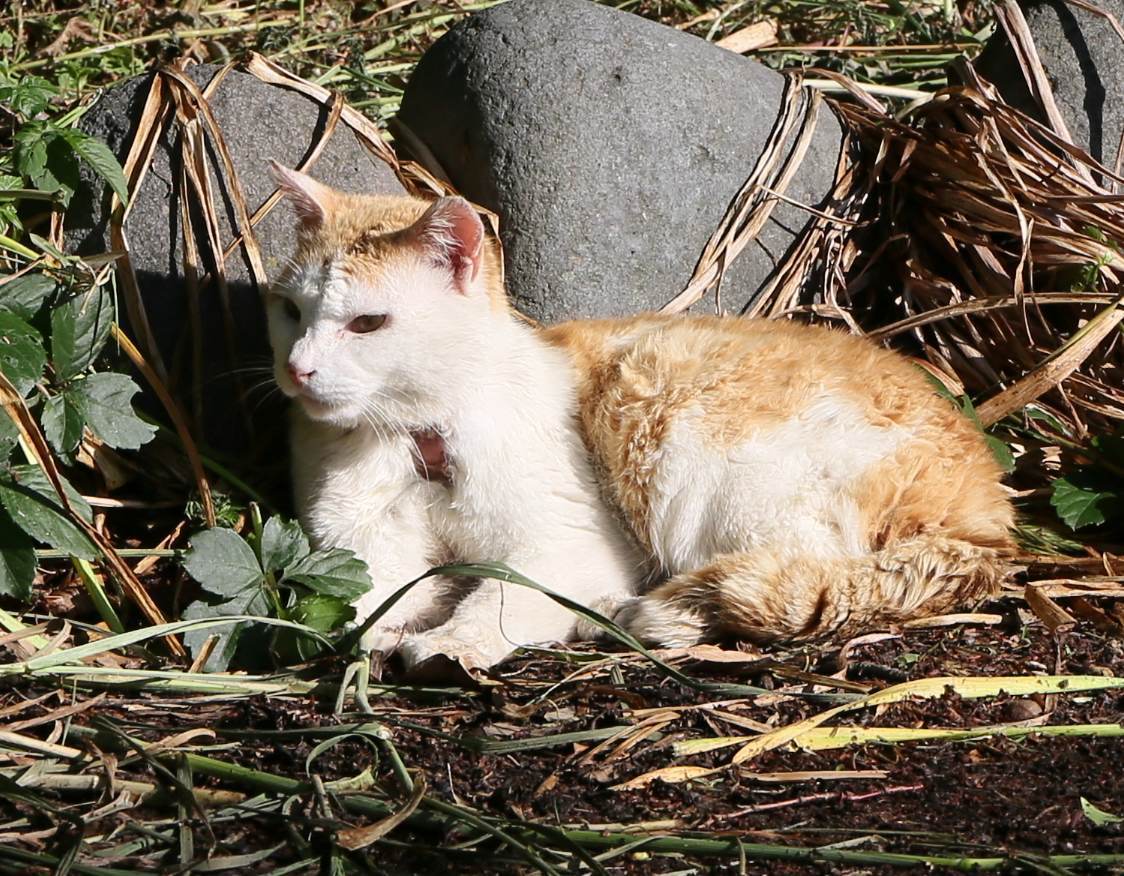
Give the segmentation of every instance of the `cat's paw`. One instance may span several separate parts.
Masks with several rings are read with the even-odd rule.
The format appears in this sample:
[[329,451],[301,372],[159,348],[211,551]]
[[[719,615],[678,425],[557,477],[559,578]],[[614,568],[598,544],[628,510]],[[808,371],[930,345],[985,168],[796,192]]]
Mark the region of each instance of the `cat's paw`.
[[624,603],[613,617],[614,622],[645,644],[663,648],[688,647],[704,640],[707,630],[706,620],[701,614],[668,601],[649,597],[638,597]]
[[365,632],[360,639],[360,649],[373,654],[388,655],[396,651],[406,635],[401,629],[393,629],[374,627]]
[[502,657],[496,659],[477,643],[440,629],[404,636],[397,652],[408,674],[415,678],[446,678],[462,674],[470,676],[486,671]]

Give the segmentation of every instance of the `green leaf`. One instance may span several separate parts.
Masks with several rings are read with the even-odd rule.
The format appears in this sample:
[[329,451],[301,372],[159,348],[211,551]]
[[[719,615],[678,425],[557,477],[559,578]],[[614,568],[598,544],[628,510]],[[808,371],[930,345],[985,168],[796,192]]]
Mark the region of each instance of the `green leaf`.
[[1033,524],[1024,521],[1016,524],[1015,535],[1020,547],[1031,553],[1050,554],[1067,554],[1080,555],[1084,553],[1084,547],[1082,543],[1065,537],[1051,528],[1045,526]]
[[[44,472],[37,465],[23,465],[14,467],[10,470],[18,482],[28,488],[57,503],[57,494]],[[66,478],[60,475],[63,490],[74,511],[87,522],[92,522],[93,518],[92,509],[85,499]]]
[[0,467],[4,466],[10,457],[11,452],[18,442],[19,432],[15,424],[5,411],[0,411]]
[[11,111],[26,119],[30,119],[49,109],[51,99],[58,94],[58,89],[53,83],[42,77],[29,75],[20,77],[12,83],[0,87],[0,102],[6,103]]
[[[310,594],[301,598],[287,614],[288,619],[314,629],[317,633],[328,633],[341,628],[356,617],[356,610],[345,601],[337,597],[318,594]],[[328,650],[323,642],[305,633],[287,629],[276,630],[274,641],[274,653],[283,664],[312,659]]]
[[341,548],[314,552],[298,560],[285,570],[283,581],[297,581],[317,593],[337,597],[351,602],[371,589],[371,581],[366,564],[351,551]]
[[65,455],[73,451],[81,439],[86,419],[85,401],[81,393],[72,391],[65,391],[52,397],[45,403],[41,416],[41,422],[47,439],[58,453]]
[[1031,404],[1024,408],[1024,412],[1029,420],[1043,422],[1053,429],[1057,434],[1067,436],[1072,435],[1072,431],[1064,424],[1051,414],[1035,405]]
[[16,169],[30,181],[32,185],[44,192],[57,192],[61,203],[65,206],[79,184],[79,169],[77,157],[72,146],[66,139],[64,130],[49,122],[33,121],[24,126],[13,138]]
[[322,633],[327,633],[341,628],[356,617],[356,609],[347,602],[337,597],[320,594],[310,594],[301,598],[290,611],[288,619],[305,625]]
[[261,543],[261,559],[263,568],[270,571],[281,570],[309,554],[310,550],[309,542],[298,522],[285,520],[277,515],[267,520],[263,528]]
[[108,337],[115,317],[112,298],[106,287],[98,286],[78,295],[53,309],[51,313],[51,337],[52,359],[59,380],[66,381],[83,372],[93,363]]
[[69,518],[59,504],[53,489],[37,490],[34,477],[29,477],[25,468],[0,477],[0,502],[17,525],[33,539],[82,559],[93,560],[97,554],[96,549],[88,538]]
[[1124,822],[1124,816],[1118,816],[1097,807],[1082,796],[1080,799],[1080,803],[1083,813],[1090,822],[1097,826],[1105,826],[1119,824]]
[[72,391],[81,394],[87,424],[94,433],[112,448],[136,449],[151,440],[157,430],[137,416],[132,405],[132,397],[139,392],[139,387],[126,375],[110,372],[92,374],[72,385]]
[[265,576],[251,547],[234,531],[220,527],[199,532],[191,538],[190,549],[185,556],[183,563],[186,570],[206,591],[221,596],[232,598],[262,584]]
[[25,533],[11,519],[6,513],[0,511],[0,596],[7,596],[23,602],[30,601],[36,568],[36,562],[33,543]]
[[[210,672],[223,671],[228,667],[236,652],[243,633],[250,627],[250,622],[241,622],[227,626],[188,631],[184,633],[184,643],[194,658],[211,636],[217,636],[218,640],[202,668]],[[243,591],[233,599],[213,602],[200,599],[190,604],[181,614],[183,620],[200,620],[215,617],[234,615],[258,615],[264,617],[269,616],[269,603],[260,587]]]
[[1061,519],[1073,530],[1087,526],[1103,524],[1118,508],[1120,495],[1108,487],[1106,475],[1099,484],[1096,477],[1086,469],[1064,478],[1058,478],[1053,482],[1050,502]]
[[[191,630],[184,633],[183,640],[193,658],[197,657],[206,642],[214,636],[218,639],[207,659],[202,666],[203,671],[214,672],[224,671],[229,665],[234,656],[242,633],[246,627],[245,622],[219,628]],[[200,620],[208,618],[241,613],[229,609],[231,603],[224,601],[212,604],[202,600],[197,600],[186,607],[180,616],[185,620]]]
[[46,127],[42,122],[34,121],[23,126],[13,137],[15,168],[23,176],[34,181],[44,174],[47,163],[47,146]]
[[46,362],[46,356],[41,335],[38,331],[15,314],[0,312],[0,369],[21,395],[26,396],[41,376]]
[[78,156],[84,161],[109,184],[123,204],[128,202],[128,186],[122,167],[108,147],[101,141],[77,129],[71,128],[61,132],[62,136]]
[[995,459],[1005,473],[1010,473],[1014,471],[1015,467],[1015,460],[1012,452],[1006,442],[993,435],[985,433],[985,440]]
[[48,275],[38,272],[31,272],[10,280],[0,285],[0,309],[16,315],[26,320],[31,319],[38,311],[46,299],[51,296],[57,287],[56,281]]

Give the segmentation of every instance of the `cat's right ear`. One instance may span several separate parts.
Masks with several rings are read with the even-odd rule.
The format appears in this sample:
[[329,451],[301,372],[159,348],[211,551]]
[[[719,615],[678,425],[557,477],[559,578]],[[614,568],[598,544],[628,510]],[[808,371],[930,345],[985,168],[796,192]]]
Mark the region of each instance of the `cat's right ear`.
[[476,211],[468,201],[459,197],[442,197],[435,201],[407,232],[421,247],[432,261],[450,270],[456,287],[463,293],[467,292],[470,285],[478,275],[482,257],[485,233],[483,225]]
[[271,175],[281,191],[293,206],[302,230],[316,230],[322,226],[327,216],[327,206],[331,198],[332,190],[302,172],[288,168],[271,159],[270,164]]

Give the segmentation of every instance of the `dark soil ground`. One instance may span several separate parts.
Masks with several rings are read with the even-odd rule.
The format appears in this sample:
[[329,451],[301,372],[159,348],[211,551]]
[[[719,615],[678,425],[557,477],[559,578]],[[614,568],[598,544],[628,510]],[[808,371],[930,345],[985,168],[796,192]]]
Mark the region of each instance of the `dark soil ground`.
[[[677,667],[701,682],[759,686],[776,692],[753,696],[722,696],[673,681],[635,654],[600,660],[595,651],[545,652],[522,656],[481,686],[405,696],[400,688],[372,698],[376,720],[389,729],[401,758],[414,776],[425,776],[428,796],[515,823],[700,835],[806,847],[824,846],[930,855],[988,857],[1124,852],[1122,824],[1098,826],[1083,813],[1081,797],[1109,813],[1124,814],[1124,738],[1056,737],[863,745],[816,752],[777,750],[686,784],[655,780],[633,790],[615,787],[649,771],[680,764],[727,765],[735,747],[678,758],[670,747],[677,740],[751,734],[820,713],[832,705],[781,693],[869,691],[924,677],[1045,674],[1124,675],[1124,644],[1084,625],[1058,636],[1011,615],[1011,623],[915,631],[841,651],[813,650],[726,662],[670,656]],[[114,727],[149,743],[198,728],[194,750],[270,774],[327,782],[354,777],[368,767],[400,805],[390,765],[367,738],[342,736],[320,753],[310,728],[323,727],[329,736],[358,717],[331,715],[331,706],[308,697],[225,699],[111,693],[96,709],[69,717],[71,727]],[[264,874],[322,851],[339,822],[364,822],[336,809],[330,797],[302,794],[290,798],[285,819],[272,807],[189,814],[196,853],[210,846],[212,859],[257,852],[282,844],[271,856],[238,868]],[[1030,721],[1054,725],[1122,722],[1124,691],[1102,693],[970,700],[954,695],[855,711],[835,723],[901,727],[969,727]],[[470,832],[408,824],[349,860],[376,873],[503,873],[528,871],[526,862],[488,839],[457,849]],[[45,797],[84,813],[81,824],[93,852],[137,839],[140,820],[151,830],[169,830],[176,812],[150,805],[131,810],[104,806],[116,796],[104,789],[83,794],[44,791]],[[637,848],[602,862],[608,873],[731,872],[884,872],[846,866],[659,854]],[[58,696],[56,689],[24,683],[0,693],[0,713],[24,721],[90,695]],[[105,751],[117,777],[159,782],[158,764]],[[21,816],[43,829],[60,819],[9,800],[0,804],[0,835]],[[154,845],[128,856],[132,868],[173,869],[175,858]],[[195,787],[240,788],[236,783],[195,775]],[[51,723],[22,732],[46,739]],[[75,742],[73,728],[65,741],[91,751],[92,741]],[[58,846],[58,836],[41,840],[42,851]]]

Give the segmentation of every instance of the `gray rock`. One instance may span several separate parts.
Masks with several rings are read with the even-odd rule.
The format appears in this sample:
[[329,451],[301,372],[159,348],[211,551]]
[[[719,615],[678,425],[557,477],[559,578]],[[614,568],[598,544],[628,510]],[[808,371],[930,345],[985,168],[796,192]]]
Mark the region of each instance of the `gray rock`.
[[[190,413],[201,409],[204,437],[209,444],[230,450],[247,445],[246,416],[267,390],[246,391],[267,376],[238,370],[267,364],[269,350],[259,292],[253,287],[248,264],[240,247],[226,264],[237,349],[230,353],[218,289],[212,282],[199,297],[203,347],[198,384],[193,374],[187,291],[182,270],[182,228],[178,191],[179,155],[178,134],[170,127],[137,194],[125,229],[149,319],[176,392]],[[209,101],[222,130],[251,214],[275,188],[267,172],[270,157],[293,167],[313,149],[329,113],[320,104],[293,91],[268,85],[249,74],[230,72]],[[320,180],[347,191],[401,193],[401,186],[387,165],[370,154],[341,120],[311,171]],[[152,80],[146,75],[107,91],[82,119],[83,129],[104,140],[123,163]],[[67,244],[72,251],[88,255],[108,250],[105,213],[109,193],[100,181],[86,174],[84,184],[67,213]],[[293,213],[281,203],[256,228],[268,278],[273,280],[295,244]],[[208,156],[223,247],[233,238],[236,220],[219,156],[212,146]],[[190,70],[191,79],[203,87],[219,68],[201,65]],[[205,248],[204,226],[198,219],[192,224],[201,248]],[[128,323],[124,305],[120,315]]]
[[[1111,170],[1114,166],[1124,125],[1124,43],[1104,18],[1062,0],[1030,0],[1022,4],[1027,23],[1053,89],[1055,100],[1076,143],[1086,148],[1091,155]],[[1040,120],[1045,118],[1031,95],[1005,34],[1000,28],[976,62],[977,71],[997,86],[1006,101]],[[1098,0],[1098,6],[1124,21],[1124,0]]]
[[[783,77],[759,64],[662,25],[583,0],[513,0],[461,21],[423,56],[406,88],[399,119],[422,141],[464,194],[499,213],[510,289],[520,309],[541,320],[628,313],[661,307],[687,282],[703,246],[752,169],[781,106]],[[726,308],[744,307],[809,218],[805,211],[781,205],[755,245],[747,247],[729,271],[722,295]],[[821,110],[817,133],[787,195],[805,204],[820,204],[832,184],[840,143],[839,124],[828,110]]]

